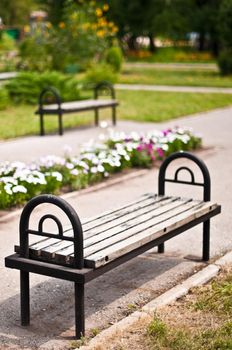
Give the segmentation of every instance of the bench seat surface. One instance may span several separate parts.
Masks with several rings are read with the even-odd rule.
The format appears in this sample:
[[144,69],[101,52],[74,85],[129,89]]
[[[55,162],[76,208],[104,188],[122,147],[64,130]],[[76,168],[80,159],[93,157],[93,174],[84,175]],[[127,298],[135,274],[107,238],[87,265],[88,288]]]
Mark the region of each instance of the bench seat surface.
[[[200,200],[185,199],[178,197],[159,196],[152,194],[148,194],[143,196],[138,200],[120,208],[110,211],[98,216],[82,221],[84,236],[84,255],[85,267],[96,268],[106,264],[115,259],[145,244],[208,213],[218,207],[217,203],[198,201]],[[73,257],[73,243],[69,241],[60,240],[56,238],[46,238],[30,246],[30,256],[34,258],[65,265],[72,265]],[[72,228],[66,228],[64,235],[69,236],[73,235]]]
[[[89,100],[90,99],[86,100],[77,101],[69,102],[65,102],[61,103],[61,110],[63,113],[79,111],[87,110],[96,108],[100,108],[117,106],[118,104],[119,103],[115,100],[111,99],[93,99]],[[57,113],[59,106],[58,104],[51,104],[49,105],[44,105],[42,109],[43,112],[52,114],[52,112]],[[37,115],[40,111],[40,109],[39,108],[36,112]]]

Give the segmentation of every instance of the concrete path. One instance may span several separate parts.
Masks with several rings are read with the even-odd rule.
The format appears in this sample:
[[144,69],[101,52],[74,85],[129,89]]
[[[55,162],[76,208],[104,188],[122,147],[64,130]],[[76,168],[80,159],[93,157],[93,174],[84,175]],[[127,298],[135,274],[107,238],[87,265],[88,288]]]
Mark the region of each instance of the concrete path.
[[17,72],[3,72],[5,73],[0,73],[0,81],[4,80],[8,80],[13,78],[17,76]]
[[208,70],[218,71],[218,68],[216,64],[212,63],[156,63],[150,62],[152,63],[144,62],[127,62],[123,64],[125,68],[138,68],[147,69],[151,68],[160,69],[158,68],[166,69],[189,70],[193,69]]
[[[36,275],[31,275],[31,293],[32,299],[31,326],[27,328],[20,327],[19,320],[19,272],[4,268],[4,257],[12,253],[14,245],[18,243],[18,226],[19,214],[0,224],[0,267],[1,275],[0,298],[0,340],[1,348],[16,349],[64,349],[69,346],[74,332],[73,287],[71,283]],[[183,258],[190,254],[201,256],[202,237],[200,226],[172,240],[166,244],[166,253],[158,256],[154,250],[133,260],[87,284],[86,301],[87,330],[106,327],[125,316],[132,304],[139,307],[190,274],[201,267],[202,264]],[[213,257],[232,248],[231,228],[232,216],[231,204],[232,142],[231,134],[232,126],[232,107],[218,110],[172,121],[164,124],[149,124],[122,122],[117,126],[117,130],[149,130],[153,128],[162,129],[176,125],[193,127],[196,131],[204,135],[205,150],[199,151],[198,155],[207,163],[212,179],[212,199],[222,204],[222,214],[212,220],[212,242],[211,251]],[[142,176],[90,193],[78,193],[67,199],[78,212],[81,218],[93,215],[135,199],[141,194],[150,191],[157,191],[157,169],[152,169]],[[1,159],[7,149],[6,145],[14,148],[14,159],[23,160],[31,160],[34,156],[34,149],[38,156],[44,154],[46,147],[42,147],[43,141],[51,151],[51,145],[54,139],[53,154],[62,154],[64,143],[68,143],[74,148],[79,148],[79,143],[98,133],[98,129],[85,129],[66,133],[63,137],[53,136],[27,138],[5,142],[0,144]],[[183,192],[185,196],[192,195],[192,188],[179,187],[168,187],[168,191],[175,193]],[[201,195],[200,189],[196,196]]]
[[158,85],[154,85],[134,84],[116,84],[114,88],[122,90],[145,91],[156,91],[175,92],[196,93],[215,93],[232,94],[232,88],[209,87],[198,87],[178,86]]

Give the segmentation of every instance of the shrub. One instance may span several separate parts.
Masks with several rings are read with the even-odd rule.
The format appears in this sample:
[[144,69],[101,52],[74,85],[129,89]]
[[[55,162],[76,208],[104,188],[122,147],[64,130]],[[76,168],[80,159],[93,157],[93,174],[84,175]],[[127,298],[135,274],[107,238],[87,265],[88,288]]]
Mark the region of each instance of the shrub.
[[57,72],[46,72],[42,74],[37,73],[33,72],[25,72],[19,74],[16,78],[12,79],[6,86],[9,92],[11,98],[17,103],[22,103],[36,104],[38,99],[39,94],[43,88],[49,86],[53,86],[58,89],[61,95],[63,101],[67,101],[76,100],[80,99],[80,89],[76,80],[76,79]]
[[6,108],[9,103],[9,98],[8,91],[6,89],[2,88],[0,88],[0,110],[2,110]]
[[45,70],[51,69],[52,67],[52,59],[50,55],[49,56],[48,46],[38,38],[37,39],[32,37],[28,37],[23,40],[19,46],[19,52],[20,58],[19,67],[22,69],[26,70],[43,72]]
[[91,67],[86,73],[86,79],[88,83],[98,83],[102,81],[107,81],[113,83],[111,84],[116,83],[116,82],[118,78],[117,74],[113,71],[110,65],[103,63],[99,64],[95,64],[97,65]]
[[108,64],[112,67],[115,72],[120,72],[123,60],[123,56],[122,51],[120,47],[112,47],[110,48],[109,48],[106,54],[106,60],[107,64]]
[[232,49],[229,49],[222,51],[219,56],[218,60],[218,64],[220,71],[222,75],[228,75],[232,74]]

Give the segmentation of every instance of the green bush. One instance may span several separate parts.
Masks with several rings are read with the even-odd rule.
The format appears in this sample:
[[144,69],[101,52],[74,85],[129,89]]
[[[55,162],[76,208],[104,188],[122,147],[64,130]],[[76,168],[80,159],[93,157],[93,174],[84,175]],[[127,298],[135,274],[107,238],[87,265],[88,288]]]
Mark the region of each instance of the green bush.
[[219,56],[218,60],[218,64],[220,71],[222,75],[231,75],[232,73],[232,49],[229,49],[222,51]]
[[89,69],[88,69],[86,73],[86,77],[87,83],[94,83],[94,84],[98,83],[102,81],[107,81],[113,84],[117,82],[118,79],[118,75],[113,70],[111,66],[107,64],[103,63],[99,64],[97,64]]
[[2,88],[0,88],[0,110],[2,110],[6,108],[8,106],[9,102],[9,98],[8,91],[6,89]]
[[21,69],[26,70],[43,72],[45,70],[51,69],[52,67],[52,58],[50,54],[49,56],[49,47],[38,38],[28,37],[23,40],[19,46],[19,52],[20,60],[19,65]]
[[107,52],[106,53],[106,60],[107,64],[108,64],[112,67],[115,72],[120,72],[122,65],[123,60],[123,56],[121,48],[116,46],[114,47],[109,48]]
[[75,78],[56,72],[46,72],[42,74],[37,73],[33,72],[24,72],[19,74],[16,78],[12,79],[6,86],[8,90],[10,96],[15,103],[22,103],[36,104],[38,100],[38,96],[42,89],[48,86],[52,86],[58,89],[63,101],[69,101],[76,100],[80,99],[80,89],[77,82]]

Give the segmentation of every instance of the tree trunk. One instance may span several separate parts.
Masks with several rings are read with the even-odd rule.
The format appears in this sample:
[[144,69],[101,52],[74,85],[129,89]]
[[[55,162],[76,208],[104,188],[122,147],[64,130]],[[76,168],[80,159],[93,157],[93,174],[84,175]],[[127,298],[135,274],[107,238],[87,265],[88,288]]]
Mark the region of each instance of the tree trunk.
[[206,39],[205,32],[203,32],[203,31],[199,33],[198,46],[198,50],[201,52],[205,50]]
[[149,41],[149,49],[151,53],[154,53],[156,51],[155,40],[154,42],[154,37],[153,33],[149,33],[148,35]]
[[130,36],[127,42],[128,48],[131,50],[137,50],[137,45],[136,40],[137,38],[134,34]]

